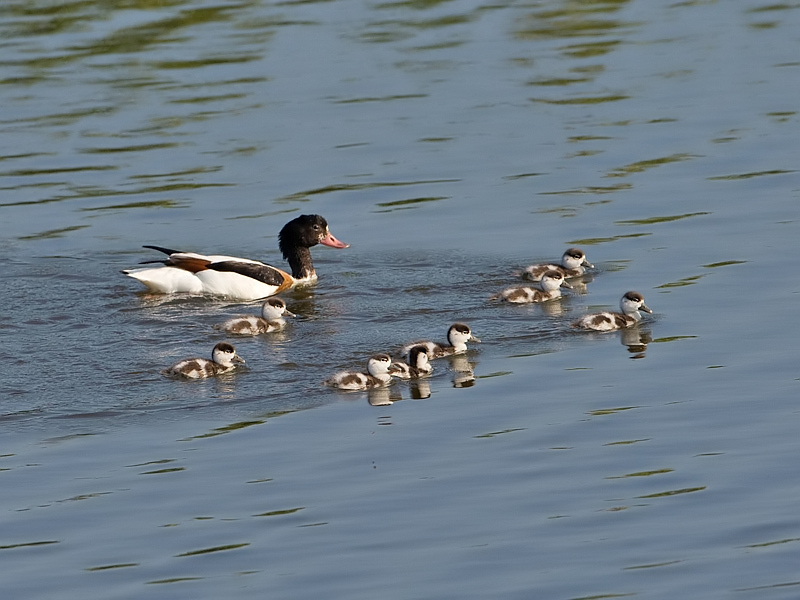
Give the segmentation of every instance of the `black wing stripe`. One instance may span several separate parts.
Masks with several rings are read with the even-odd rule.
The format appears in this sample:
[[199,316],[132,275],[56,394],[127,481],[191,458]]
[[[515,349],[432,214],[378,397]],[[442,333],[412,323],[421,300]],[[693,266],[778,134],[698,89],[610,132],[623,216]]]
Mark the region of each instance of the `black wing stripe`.
[[153,249],[164,253],[168,255],[169,255],[181,252],[179,251],[170,249],[158,246],[152,245],[143,245],[143,248]]
[[269,285],[280,286],[285,283],[284,271],[268,265],[248,263],[232,261],[210,263],[207,268],[222,272],[234,272],[252,278]]

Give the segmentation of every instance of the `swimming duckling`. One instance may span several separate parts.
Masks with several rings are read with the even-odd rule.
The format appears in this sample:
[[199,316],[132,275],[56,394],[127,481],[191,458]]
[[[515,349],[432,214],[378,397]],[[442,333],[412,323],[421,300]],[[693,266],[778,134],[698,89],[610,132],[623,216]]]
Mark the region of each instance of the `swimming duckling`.
[[652,313],[651,309],[645,305],[644,297],[639,293],[632,290],[622,296],[620,303],[621,312],[602,312],[585,315],[572,323],[572,327],[577,328],[596,331],[613,331],[629,327],[639,322],[643,318],[638,311],[642,310],[648,313]]
[[467,352],[467,341],[481,342],[473,335],[470,329],[467,325],[460,323],[455,323],[449,327],[447,336],[448,342],[441,344],[430,341],[421,341],[415,342],[404,347],[401,351],[401,355],[405,356],[409,354],[410,350],[413,346],[420,345],[425,346],[427,354],[430,359]]
[[244,359],[238,356],[233,345],[226,342],[220,342],[213,347],[212,354],[212,360],[201,358],[194,358],[182,360],[164,371],[164,375],[179,376],[192,379],[198,379],[211,377],[226,373],[234,369],[236,363],[245,363]]
[[419,344],[410,348],[408,354],[408,363],[398,362],[394,362],[392,369],[396,377],[404,379],[418,378],[430,374],[434,369],[430,364],[426,346]]
[[537,303],[555,299],[561,297],[561,285],[571,289],[572,287],[565,279],[563,274],[559,271],[551,269],[545,272],[541,277],[540,281],[541,289],[525,286],[510,287],[502,291],[497,297],[509,303]]
[[584,273],[586,268],[595,268],[592,264],[588,262],[584,252],[578,248],[570,248],[562,254],[561,265],[543,264],[536,264],[526,267],[521,274],[522,278],[534,281],[539,281],[546,272],[552,270],[559,271],[566,278],[578,277]]
[[391,380],[392,374],[391,369],[392,365],[392,361],[390,356],[386,354],[379,354],[369,358],[367,365],[367,373],[348,371],[344,371],[337,373],[328,379],[324,381],[324,384],[344,390],[364,390],[387,385]]
[[281,298],[273,297],[265,301],[262,307],[262,316],[258,317],[253,315],[233,318],[215,326],[215,328],[223,330],[230,334],[243,335],[257,335],[277,331],[283,328],[286,323],[282,316],[287,316],[294,317],[295,315],[287,309],[285,302]]

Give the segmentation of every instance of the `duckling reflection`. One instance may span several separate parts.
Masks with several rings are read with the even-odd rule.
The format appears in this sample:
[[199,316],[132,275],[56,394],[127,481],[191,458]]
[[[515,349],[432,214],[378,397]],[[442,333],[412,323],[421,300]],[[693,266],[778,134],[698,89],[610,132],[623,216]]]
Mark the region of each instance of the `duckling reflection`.
[[569,299],[563,298],[559,301],[551,302],[545,302],[538,305],[543,315],[551,317],[559,317],[567,313],[567,308],[565,306],[565,300],[567,303]]
[[267,335],[257,336],[254,344],[261,349],[261,351],[269,355],[272,363],[277,364],[292,362],[296,357],[296,352],[294,352],[291,342],[296,336],[295,332],[290,327]]
[[392,404],[397,401],[402,400],[400,393],[389,387],[378,387],[367,390],[367,401],[372,406],[387,406]]
[[413,379],[409,383],[410,398],[417,400],[428,399],[431,395],[430,381],[427,379]]
[[628,351],[633,355],[629,358],[636,359],[644,358],[647,346],[652,340],[652,335],[649,329],[635,325],[629,328],[621,330],[621,335],[620,340],[622,345],[627,346]]
[[460,388],[472,387],[475,382],[474,367],[478,364],[475,362],[470,362],[465,355],[455,355],[449,358],[450,366],[453,373],[453,387]]
[[590,273],[584,273],[582,276],[570,279],[569,281],[572,286],[572,294],[583,295],[588,294],[588,284],[594,280],[594,275]]

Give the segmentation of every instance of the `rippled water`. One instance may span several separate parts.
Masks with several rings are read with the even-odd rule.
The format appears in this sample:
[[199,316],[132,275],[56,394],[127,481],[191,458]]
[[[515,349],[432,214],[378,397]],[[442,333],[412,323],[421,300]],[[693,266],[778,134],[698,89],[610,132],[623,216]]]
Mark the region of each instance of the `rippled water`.
[[[800,590],[796,462],[798,376],[794,306],[800,282],[793,262],[798,230],[796,8],[792,4],[602,0],[529,3],[435,2],[5,2],[0,9],[0,251],[3,304],[0,395],[0,589],[13,598],[157,597],[406,598],[795,598]],[[142,243],[255,257],[281,266],[276,233],[287,220],[307,212],[323,214],[348,250],[312,249],[320,283],[284,296],[296,317],[282,333],[233,340],[248,368],[214,380],[186,382],[163,378],[161,369],[186,356],[206,355],[223,336],[212,326],[232,315],[257,312],[259,303],[150,295],[118,271],[155,257]],[[339,393],[319,385],[333,371],[362,367],[367,356],[421,337],[442,338],[453,321],[466,321],[483,341],[461,359],[436,361],[432,378],[371,393]],[[545,306],[508,306],[490,300],[526,263],[556,259],[570,244],[582,247],[597,268],[581,288]],[[642,291],[655,315],[630,333],[581,334],[568,322],[590,310],[613,308],[626,289]]]

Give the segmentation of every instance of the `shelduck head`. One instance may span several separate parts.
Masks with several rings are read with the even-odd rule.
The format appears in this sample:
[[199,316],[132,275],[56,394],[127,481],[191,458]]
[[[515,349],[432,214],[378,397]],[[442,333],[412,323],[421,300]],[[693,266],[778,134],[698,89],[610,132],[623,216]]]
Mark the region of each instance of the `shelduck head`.
[[233,345],[227,342],[220,342],[215,345],[212,351],[212,358],[213,362],[225,367],[231,367],[235,363],[245,363],[245,360],[238,356]]
[[309,248],[321,244],[335,248],[346,248],[350,245],[342,242],[333,236],[329,230],[327,221],[320,215],[314,214],[310,215],[302,215],[288,222],[281,230],[279,234],[279,247],[285,259],[289,259],[291,248],[296,247]]
[[577,269],[581,267],[594,268],[592,264],[588,262],[585,254],[581,249],[573,247],[566,250],[562,256],[562,265],[568,269]]
[[462,323],[455,323],[449,327],[447,338],[452,347],[460,347],[465,345],[469,341],[480,342],[480,340],[472,334],[471,329],[466,325]]
[[367,370],[370,375],[379,379],[386,379],[391,376],[392,358],[387,354],[378,354],[369,358],[367,364]]
[[553,292],[562,286],[571,289],[572,285],[568,283],[561,272],[552,269],[545,272],[542,276],[540,284],[544,292]]
[[432,371],[426,345],[416,345],[409,349],[408,356],[408,365],[421,373],[428,373]]
[[288,261],[292,271],[292,277],[297,280],[316,279],[316,274],[311,259],[309,248],[321,244],[335,248],[346,248],[350,246],[336,238],[329,231],[327,221],[319,215],[301,215],[286,224],[279,233],[279,246],[284,258]]
[[262,317],[268,321],[280,319],[285,316],[294,317],[296,315],[288,310],[285,302],[281,299],[273,296],[265,301],[262,307]]
[[654,312],[650,308],[645,305],[644,297],[639,293],[635,291],[627,291],[622,297],[620,301],[620,308],[623,314],[632,317],[637,320],[641,319],[640,310],[650,313]]

